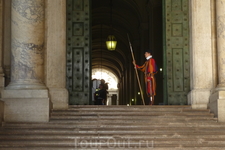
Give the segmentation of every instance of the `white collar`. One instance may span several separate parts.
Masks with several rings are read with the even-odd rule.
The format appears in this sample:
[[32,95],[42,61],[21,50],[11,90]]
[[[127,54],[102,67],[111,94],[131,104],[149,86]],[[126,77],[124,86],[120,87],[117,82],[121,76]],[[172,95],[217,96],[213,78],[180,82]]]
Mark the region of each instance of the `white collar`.
[[148,60],[153,57],[152,56],[152,55],[149,56],[145,59]]

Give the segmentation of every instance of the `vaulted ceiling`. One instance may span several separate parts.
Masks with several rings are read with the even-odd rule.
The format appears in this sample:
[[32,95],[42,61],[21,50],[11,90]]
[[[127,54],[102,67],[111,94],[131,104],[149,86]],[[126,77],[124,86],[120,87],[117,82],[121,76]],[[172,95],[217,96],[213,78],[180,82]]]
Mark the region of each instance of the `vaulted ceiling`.
[[[150,6],[154,5],[158,5],[157,3],[162,0],[112,0],[112,14],[110,8],[110,0],[93,0],[92,3],[92,35],[92,69],[101,67],[110,71],[115,74],[119,79],[124,71],[124,70],[128,62],[130,66],[131,58],[132,60],[129,44],[127,35],[129,35],[131,42],[135,41],[137,46],[142,44],[141,39],[143,38],[141,32],[145,28],[149,28],[149,15],[151,11]],[[117,40],[117,47],[115,51],[111,51],[107,50],[105,42],[106,42],[107,37],[111,32],[111,24],[113,28],[113,33]],[[111,14],[112,16],[112,25],[111,22]]]

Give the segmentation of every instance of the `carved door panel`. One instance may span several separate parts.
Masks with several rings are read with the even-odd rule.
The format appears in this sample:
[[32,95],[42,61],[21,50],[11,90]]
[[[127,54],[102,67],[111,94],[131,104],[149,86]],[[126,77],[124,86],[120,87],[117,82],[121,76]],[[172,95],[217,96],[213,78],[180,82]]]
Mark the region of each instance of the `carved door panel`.
[[90,85],[91,81],[91,71],[90,67],[91,63],[90,54],[91,48],[90,43],[91,39],[90,30],[91,29],[90,24],[90,0],[67,0],[67,68],[66,66],[67,72],[67,88],[69,92],[69,104],[76,105],[82,105],[89,104],[91,97],[90,93],[91,89]]
[[167,97],[163,102],[172,105],[182,105],[187,104],[187,95],[190,89],[190,72],[189,66],[190,68],[189,51],[189,13],[188,9],[189,4],[189,0],[164,0],[164,39],[164,70],[166,70],[164,77],[166,89],[166,93]]

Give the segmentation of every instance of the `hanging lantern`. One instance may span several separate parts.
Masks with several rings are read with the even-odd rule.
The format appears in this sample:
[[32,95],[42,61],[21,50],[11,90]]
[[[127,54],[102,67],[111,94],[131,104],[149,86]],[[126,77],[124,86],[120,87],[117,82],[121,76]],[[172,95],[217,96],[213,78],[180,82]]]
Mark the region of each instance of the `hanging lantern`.
[[116,39],[114,35],[109,35],[107,39],[106,44],[108,50],[115,50],[116,48],[117,43]]
[[110,33],[111,33],[107,38],[107,39],[106,43],[107,49],[112,51],[116,49],[117,42],[115,36],[113,35],[113,31],[112,16],[112,8],[113,4],[112,6],[112,0],[110,0],[110,18],[111,26]]

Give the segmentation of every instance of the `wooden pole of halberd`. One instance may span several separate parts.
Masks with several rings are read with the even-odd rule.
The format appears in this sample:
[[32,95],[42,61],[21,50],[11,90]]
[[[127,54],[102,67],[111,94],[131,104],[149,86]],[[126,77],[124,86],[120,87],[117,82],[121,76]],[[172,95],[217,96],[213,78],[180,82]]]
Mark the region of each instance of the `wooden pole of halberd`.
[[[135,71],[138,82],[139,88],[140,88],[140,92],[143,104],[144,106],[145,104],[143,94],[143,93],[140,82],[139,76],[137,70],[136,66],[135,69]],[[129,37],[129,35],[127,34],[130,47],[132,58],[134,62],[135,60],[133,52],[131,43]]]

